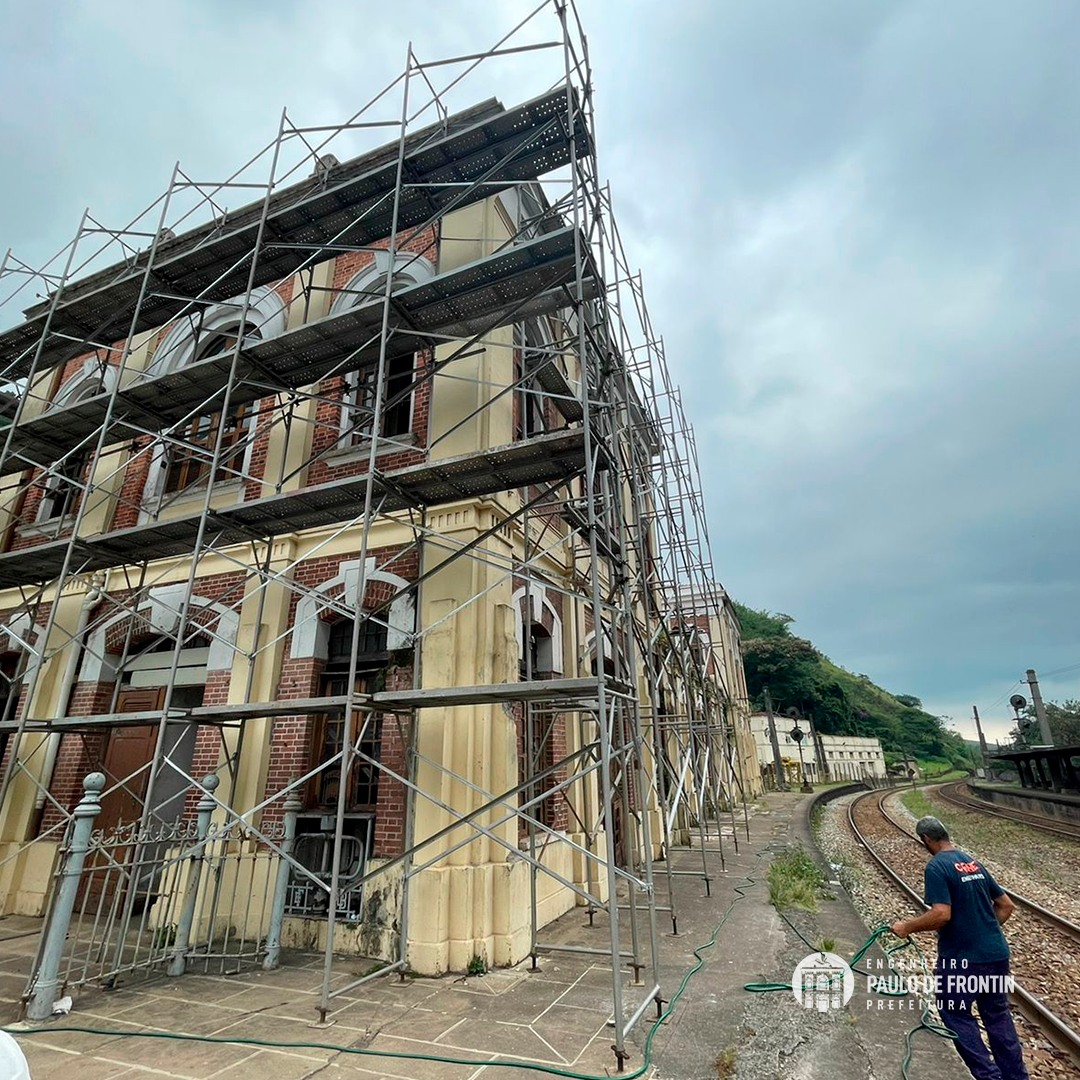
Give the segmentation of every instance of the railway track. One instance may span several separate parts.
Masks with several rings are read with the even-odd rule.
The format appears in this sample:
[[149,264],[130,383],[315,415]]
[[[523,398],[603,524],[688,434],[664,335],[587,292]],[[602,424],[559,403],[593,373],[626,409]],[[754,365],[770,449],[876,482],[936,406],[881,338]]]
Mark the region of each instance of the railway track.
[[[1051,992],[1037,996],[1016,981],[1012,1001],[1018,1011],[1048,1042],[1070,1058],[1075,1066],[1080,1066],[1080,1036],[1072,1025],[1080,1018],[1080,1002],[1076,1002],[1075,980],[1068,971],[1056,973],[1060,984],[1048,978],[1045,968],[1040,975],[1039,966],[1044,963],[1042,952],[1054,944],[1037,933],[1019,932],[1021,927],[1011,927],[1015,947],[1013,965],[1017,975],[1031,985],[1031,979],[1051,987]],[[919,908],[925,907],[921,894],[911,887],[873,845],[867,836],[868,822],[858,823],[859,809],[874,799],[874,806],[869,812],[892,829],[918,845],[918,840],[890,815],[883,804],[891,792],[872,792],[852,800],[847,809],[848,822],[855,837],[890,882]],[[1034,917],[1033,925],[1068,942],[1067,952],[1074,952],[1080,942],[1080,927],[1040,906],[1009,891],[1017,904]],[[918,859],[920,876],[923,858],[912,850],[907,873],[913,874]]]
[[1059,824],[1051,824],[1038,814],[996,806],[974,796],[963,782],[941,784],[936,790],[937,796],[947,803],[972,812],[1030,826],[1039,830],[1068,838],[1075,841],[1080,841],[1080,828]]

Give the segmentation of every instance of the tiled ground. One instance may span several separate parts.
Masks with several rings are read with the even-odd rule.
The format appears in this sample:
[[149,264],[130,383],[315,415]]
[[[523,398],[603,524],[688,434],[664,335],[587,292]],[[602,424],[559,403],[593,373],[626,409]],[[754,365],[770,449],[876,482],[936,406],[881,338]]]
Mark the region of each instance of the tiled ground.
[[[301,1080],[347,1076],[363,1080],[422,1077],[426,1080],[536,1080],[536,1071],[484,1066],[496,1057],[603,1075],[614,1071],[610,965],[601,958],[556,952],[542,957],[537,972],[527,963],[479,977],[447,976],[441,979],[380,977],[334,999],[326,1026],[316,1023],[323,958],[292,953],[277,972],[254,970],[231,976],[188,975],[181,978],[129,978],[110,992],[91,986],[78,991],[74,1011],[33,1036],[19,1037],[36,1080],[147,1080],[151,1077],[184,1080]],[[13,1024],[37,939],[34,919],[0,918],[0,1019]],[[52,1031],[61,1025],[102,1028],[112,1032],[158,1030],[221,1038],[326,1044],[364,1050],[451,1057],[455,1063],[355,1054],[310,1046],[281,1048]],[[606,948],[606,918],[599,914],[592,928],[579,908],[543,931],[543,940]],[[366,961],[338,959],[336,985],[350,984],[366,969]],[[623,980],[626,1015],[643,1000],[648,988],[631,983],[629,970]],[[678,878],[678,889],[702,891],[700,878]],[[630,1065],[641,1064],[638,1051]]]
[[[512,1066],[514,1061],[598,1076],[616,1076],[612,1051],[611,970],[602,957],[558,952],[542,956],[537,973],[527,964],[477,977],[448,976],[440,979],[380,977],[336,998],[326,1026],[316,1024],[322,958],[292,954],[279,971],[132,981],[110,991],[87,987],[78,995],[72,1014],[19,1039],[29,1059],[33,1080],[245,1080],[535,1080],[552,1074]],[[652,1077],[683,1080],[715,1080],[717,1055],[744,1040],[745,981],[777,978],[777,960],[787,941],[762,883],[734,908],[703,968],[673,1015],[657,1033]],[[707,895],[700,875],[675,878],[679,936],[672,935],[668,915],[659,915],[661,986],[668,997],[693,961],[692,950],[709,938],[747,872],[762,880],[765,866],[756,857],[772,842],[790,839],[799,796],[769,796],[767,811],[750,817],[750,840],[739,822],[740,851],[736,854],[729,828],[725,833],[726,872],[717,854],[708,855],[712,895]],[[35,923],[11,917],[0,920],[0,1021],[13,1022],[36,943]],[[542,940],[604,948],[607,928],[603,916],[590,929],[580,908],[542,931]],[[109,1032],[167,1031],[222,1038],[329,1044],[270,1048],[251,1044],[164,1040],[58,1031],[60,1025],[104,1028]],[[631,1071],[641,1066],[643,1041],[654,1013],[651,1004],[629,1041]],[[348,985],[366,969],[364,961],[341,959],[336,964],[337,986]],[[627,1015],[648,991],[622,972]],[[700,871],[701,853],[681,852],[671,864],[682,871]],[[450,1057],[452,1063],[383,1056],[388,1053]],[[836,1077],[800,1060],[805,1077]],[[841,1025],[840,1038],[858,1040],[854,1025]],[[872,1017],[873,1027],[896,1022],[897,1017]],[[883,1076],[895,1072],[892,1059],[880,1062]],[[660,877],[657,893],[665,903],[668,895]],[[365,1055],[344,1052],[344,1048],[383,1052]],[[862,933],[856,918],[850,941]],[[802,1012],[791,999],[786,1011]]]

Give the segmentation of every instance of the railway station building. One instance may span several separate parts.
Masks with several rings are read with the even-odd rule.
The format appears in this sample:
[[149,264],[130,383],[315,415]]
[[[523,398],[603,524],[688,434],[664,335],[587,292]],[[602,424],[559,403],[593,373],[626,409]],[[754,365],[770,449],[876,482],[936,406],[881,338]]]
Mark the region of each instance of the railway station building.
[[[514,963],[550,947],[542,928],[576,905],[602,920],[612,956],[628,951],[636,970],[655,971],[655,907],[672,844],[725,844],[761,783],[733,614],[712,562],[692,433],[598,177],[587,68],[573,67],[554,90],[512,106],[480,94],[455,112],[436,104],[388,143],[350,156],[289,119],[253,166],[270,174],[257,183],[241,172],[212,188],[177,174],[161,199],[106,244],[86,220],[56,267],[35,278],[47,299],[23,305],[0,338],[7,423],[0,432],[0,668],[3,674],[0,910],[37,917],[49,913],[79,819],[94,821],[64,953],[64,985],[76,987],[126,971],[268,962],[281,947],[325,952],[327,1008],[335,955],[426,973]],[[339,143],[386,121],[363,113],[335,129]],[[427,77],[411,59],[402,83],[418,95]]]

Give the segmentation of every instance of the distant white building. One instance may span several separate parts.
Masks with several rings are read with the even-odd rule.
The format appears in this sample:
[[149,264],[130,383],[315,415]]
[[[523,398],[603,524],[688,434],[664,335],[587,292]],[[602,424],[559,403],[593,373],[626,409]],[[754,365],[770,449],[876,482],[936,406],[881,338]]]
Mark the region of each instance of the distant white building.
[[[805,734],[802,744],[802,755],[806,773],[812,783],[845,780],[854,781],[871,778],[885,778],[886,769],[883,751],[879,740],[873,737],[815,734],[812,739],[806,721],[799,723]],[[768,786],[774,786],[774,758],[766,713],[754,713],[749,717],[763,778]],[[789,781],[799,781],[799,746],[789,733],[795,722],[785,716],[775,716],[775,722],[782,762]]]

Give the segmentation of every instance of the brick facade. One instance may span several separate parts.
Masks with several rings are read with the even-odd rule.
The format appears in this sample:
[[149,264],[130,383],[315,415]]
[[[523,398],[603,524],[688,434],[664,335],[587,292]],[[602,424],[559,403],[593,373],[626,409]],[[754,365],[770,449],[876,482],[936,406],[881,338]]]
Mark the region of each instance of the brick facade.
[[[88,734],[74,733],[62,735],[49,792],[67,810],[72,809],[81,796],[83,779],[87,773],[103,768],[108,746],[108,731]],[[160,636],[141,613],[122,618],[108,626],[105,635],[105,650],[119,661],[124,654],[134,655]],[[74,684],[67,714],[71,716],[103,715],[110,712],[114,706],[115,683],[111,681],[95,682],[78,681]],[[200,725],[197,731],[191,772],[196,779],[217,770],[222,757],[220,730],[214,725]],[[242,594],[245,577],[242,572],[198,578],[194,593],[207,601],[236,606]],[[127,611],[136,598],[134,591],[115,593],[111,600],[100,603],[91,614],[89,625],[91,629]],[[207,671],[203,694],[203,705],[223,704],[227,699],[232,670]],[[215,628],[220,613],[209,607],[195,607],[189,613],[189,635],[197,627]],[[47,830],[63,818],[56,807],[48,803],[41,824],[41,830]],[[185,639],[185,647],[206,647],[210,638],[200,635],[193,640]],[[193,813],[198,794],[192,791],[186,799],[186,812]],[[39,623],[47,618],[47,612],[39,617]]]
[[[513,710],[516,727],[519,765],[519,781],[524,782],[527,776],[527,766],[531,760],[534,773],[540,773],[567,757],[566,714],[533,705],[532,743],[524,705],[515,705]],[[567,778],[566,766],[562,766],[550,775],[537,781],[532,796],[543,798],[532,810],[532,815],[549,828],[565,831],[569,824],[569,809],[564,791],[546,794]],[[521,621],[524,647],[531,626],[540,626],[550,637],[554,633],[556,615],[562,622],[565,597],[555,592],[547,592],[547,599],[555,613],[541,604],[538,621],[527,592],[518,599],[518,617]],[[525,579],[515,575],[512,580],[514,592],[528,585]],[[534,680],[554,677],[554,673],[533,671]],[[527,836],[527,822],[519,819],[519,837]],[[518,801],[521,806],[527,799],[528,793],[522,793]]]
[[[49,477],[45,469],[33,469],[24,480],[25,486],[18,500],[18,505],[6,538],[6,550],[19,551],[71,535],[70,527],[54,531],[37,532],[34,526],[48,524],[38,522],[42,501],[46,494]],[[85,353],[71,359],[53,374],[48,391],[53,401],[61,398],[70,384],[83,378],[89,360],[100,370],[118,365],[127,339],[121,339],[110,348]],[[72,518],[78,511],[85,495],[80,491],[74,495],[64,520]],[[88,468],[84,468],[78,475],[78,480],[85,483],[88,478]]]
[[[318,720],[311,715],[296,715],[275,718],[271,734],[265,794],[268,798],[314,767],[317,750],[313,742]],[[405,786],[383,774],[378,779],[373,855],[390,856],[403,850],[405,834]],[[284,657],[277,693],[278,700],[292,700],[320,696],[326,665],[325,659]],[[390,715],[381,715],[368,722],[379,725],[379,760],[395,772],[404,775],[409,734],[407,724]],[[338,576],[342,562],[354,559],[355,555],[324,556],[303,562],[294,569],[294,581],[311,591]],[[419,556],[416,549],[395,547],[372,550],[377,568],[412,582],[419,575]],[[387,689],[407,689],[413,686],[413,657],[411,648],[392,653],[380,680]],[[361,604],[365,612],[383,612],[397,592],[389,582],[369,581]],[[266,816],[271,820],[281,817],[283,798],[268,806]],[[293,627],[300,595],[292,594],[288,622]],[[338,621],[337,613],[326,609],[318,616],[328,622]],[[328,591],[330,598],[341,590],[337,588]]]

